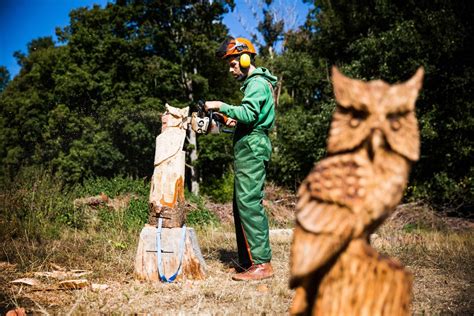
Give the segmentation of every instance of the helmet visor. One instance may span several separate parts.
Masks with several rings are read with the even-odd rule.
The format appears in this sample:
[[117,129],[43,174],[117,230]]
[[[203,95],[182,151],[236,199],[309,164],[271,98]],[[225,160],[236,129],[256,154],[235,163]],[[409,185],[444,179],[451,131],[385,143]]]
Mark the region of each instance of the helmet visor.
[[232,36],[227,36],[225,40],[224,40],[216,51],[215,53],[216,57],[220,58],[224,58],[224,57],[228,52],[229,48],[235,47],[235,38],[231,37]]

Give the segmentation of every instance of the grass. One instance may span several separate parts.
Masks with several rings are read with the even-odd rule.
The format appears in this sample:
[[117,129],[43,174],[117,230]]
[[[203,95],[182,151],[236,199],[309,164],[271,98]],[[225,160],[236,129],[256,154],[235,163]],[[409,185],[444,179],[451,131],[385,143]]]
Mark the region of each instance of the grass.
[[378,233],[380,237],[374,240],[373,244],[380,251],[398,259],[414,274],[414,292],[413,313],[418,314],[438,315],[443,314],[463,315],[471,314],[474,310],[473,292],[474,276],[472,268],[474,261],[474,234],[472,230],[466,231],[453,231],[449,229],[441,230],[416,230],[409,232],[401,230],[395,230],[391,227],[383,227]]
[[[0,216],[0,314],[17,306],[25,307],[28,313],[43,314],[143,314],[150,313],[176,315],[193,314],[231,315],[240,314],[287,314],[294,292],[288,288],[288,269],[290,238],[272,239],[273,263],[276,273],[274,278],[257,282],[239,283],[232,281],[228,268],[237,257],[232,223],[224,213],[231,211],[228,204],[209,203],[197,197],[188,196],[188,201],[193,205],[187,226],[194,226],[208,269],[208,277],[202,281],[186,280],[171,284],[140,282],[133,278],[133,264],[140,230],[146,220],[147,210],[146,200],[148,192],[146,182],[123,177],[112,180],[95,179],[78,188],[67,188],[56,179],[47,177],[47,173],[13,181],[0,192],[2,210]],[[472,314],[474,310],[472,298],[474,251],[474,235],[472,227],[462,229],[437,216],[426,206],[411,204],[399,209],[374,235],[373,244],[380,252],[399,259],[414,275],[414,294],[413,311],[415,315]],[[88,289],[68,291],[48,291],[9,284],[14,279],[34,276],[35,271],[52,271],[52,263],[70,269],[82,269],[94,271],[86,277],[93,283],[107,284],[109,289],[98,291]],[[270,185],[265,206],[270,216],[272,228],[291,227],[294,195]],[[76,198],[98,194],[102,191],[115,201],[126,200],[128,206],[121,208],[106,207],[74,209],[72,201]],[[46,288],[57,281],[42,277],[41,281]],[[40,211],[41,215],[30,213]]]

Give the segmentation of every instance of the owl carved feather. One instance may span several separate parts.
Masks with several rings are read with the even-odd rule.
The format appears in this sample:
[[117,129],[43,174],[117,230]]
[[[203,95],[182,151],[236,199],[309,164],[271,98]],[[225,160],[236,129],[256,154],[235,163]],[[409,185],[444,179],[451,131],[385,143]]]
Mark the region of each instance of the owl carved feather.
[[[423,68],[419,69],[413,77],[404,83],[390,85],[380,80],[366,82],[346,77],[333,66],[332,77],[335,96],[338,104],[332,120],[328,141],[328,157],[318,162],[299,188],[296,209],[296,225],[291,249],[290,266],[290,287],[297,289],[291,310],[291,314],[308,314],[337,315],[348,308],[351,315],[368,309],[375,315],[386,314],[376,306],[385,306],[390,299],[389,295],[383,296],[384,302],[367,306],[364,302],[375,302],[373,297],[360,297],[361,290],[356,288],[368,289],[378,283],[395,290],[408,293],[403,301],[397,301],[391,310],[408,311],[412,277],[399,265],[393,265],[392,259],[382,259],[368,243],[368,237],[385,219],[400,201],[407,182],[411,164],[419,158],[419,134],[415,111],[415,103],[422,84]],[[355,270],[367,268],[367,264],[373,265],[367,278],[373,283],[369,287],[362,274],[358,280],[354,280]],[[387,271],[399,274],[397,282],[384,279]],[[347,277],[345,289],[339,289],[333,285]],[[359,295],[355,298],[351,286]]]

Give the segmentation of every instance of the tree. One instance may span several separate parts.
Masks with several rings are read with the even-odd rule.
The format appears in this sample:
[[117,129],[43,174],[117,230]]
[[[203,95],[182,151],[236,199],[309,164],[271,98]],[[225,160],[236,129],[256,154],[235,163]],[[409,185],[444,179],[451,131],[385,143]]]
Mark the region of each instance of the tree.
[[188,106],[196,99],[234,99],[237,91],[225,70],[214,57],[214,50],[227,34],[227,29],[222,23],[222,14],[233,7],[233,1],[194,1],[169,1],[165,4],[158,1],[118,1],[105,7],[81,8],[70,12],[70,25],[57,31],[58,40],[64,45],[55,46],[51,38],[40,38],[28,43],[28,53],[16,52],[21,68],[20,74],[2,92],[0,100],[0,127],[2,131],[0,154],[1,163],[14,171],[22,165],[50,165],[72,183],[86,177],[125,174],[140,176],[150,175],[153,165],[154,139],[160,130],[160,115],[166,102],[179,107]]
[[[316,75],[320,80],[313,98],[308,99],[310,104],[319,104],[321,109],[327,108],[332,97],[330,80],[324,81],[323,76],[329,73],[330,65],[337,65],[349,76],[367,80],[380,78],[392,83],[409,78],[419,66],[424,66],[426,73],[424,86],[417,104],[417,113],[420,124],[422,144],[420,161],[415,165],[407,197],[428,199],[438,204],[447,204],[453,207],[472,206],[474,201],[473,192],[474,169],[472,162],[474,144],[469,131],[473,129],[471,92],[473,84],[473,50],[468,43],[473,39],[473,4],[466,2],[433,1],[429,2],[365,1],[317,0],[303,28],[286,35],[287,48],[310,55],[316,71],[322,73]],[[309,79],[309,84],[296,85],[291,95],[301,95],[313,81]],[[307,151],[308,156],[315,150],[309,147]],[[289,65],[284,66],[294,74]]]
[[5,66],[0,66],[0,93],[4,90],[10,80],[10,74],[8,70]]
[[[259,22],[257,30],[262,34],[265,44],[260,46],[260,52],[263,56],[268,55],[273,59],[275,44],[283,37],[284,25],[284,20],[280,20],[276,21],[274,17],[273,12],[268,8],[263,10],[264,17],[263,21]],[[270,5],[272,1],[267,1],[267,6],[271,6]]]

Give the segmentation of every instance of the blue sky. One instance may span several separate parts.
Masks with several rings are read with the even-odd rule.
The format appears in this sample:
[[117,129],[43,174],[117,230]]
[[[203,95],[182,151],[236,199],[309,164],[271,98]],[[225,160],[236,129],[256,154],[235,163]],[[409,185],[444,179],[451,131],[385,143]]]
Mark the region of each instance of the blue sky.
[[[25,52],[27,43],[33,39],[43,36],[52,36],[56,41],[55,28],[67,26],[69,22],[69,12],[73,9],[86,6],[91,8],[95,3],[103,7],[110,1],[104,0],[0,0],[0,65],[7,66],[12,78],[21,70],[12,54],[19,50]],[[261,8],[255,3],[264,1],[236,0],[236,9],[224,16],[224,23],[229,27],[231,35],[249,37],[250,32],[256,32],[257,21],[261,18]],[[295,28],[304,23],[309,6],[301,0],[273,0],[277,18],[284,15],[288,22],[287,28]]]

